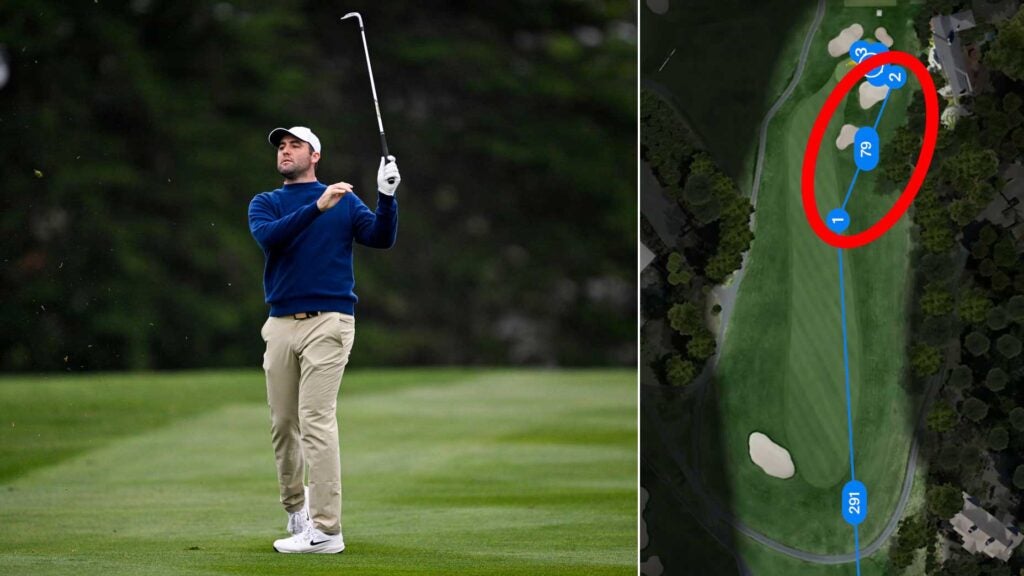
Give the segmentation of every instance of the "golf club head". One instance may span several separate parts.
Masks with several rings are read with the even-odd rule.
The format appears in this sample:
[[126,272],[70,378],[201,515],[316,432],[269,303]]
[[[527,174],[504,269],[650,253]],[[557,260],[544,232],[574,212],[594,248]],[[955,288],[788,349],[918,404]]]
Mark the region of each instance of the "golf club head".
[[362,28],[363,24],[361,16],[358,12],[350,12],[341,17],[340,20],[349,19],[347,18],[355,17],[358,21],[360,27]]

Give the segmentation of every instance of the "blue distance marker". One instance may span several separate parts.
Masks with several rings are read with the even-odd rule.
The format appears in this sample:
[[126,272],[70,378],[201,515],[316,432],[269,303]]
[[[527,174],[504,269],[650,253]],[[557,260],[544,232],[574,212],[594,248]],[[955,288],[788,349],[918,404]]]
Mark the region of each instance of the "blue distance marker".
[[885,84],[892,90],[898,89],[904,86],[907,80],[907,72],[902,66],[890,65],[886,70],[884,74],[885,78]]
[[826,226],[835,233],[840,233],[846,230],[850,224],[850,218],[848,213],[842,208],[836,208],[829,212],[826,218]]
[[868,83],[876,87],[881,87],[887,85],[886,75],[887,65],[883,65],[870,71],[865,77]]
[[868,494],[865,485],[861,482],[856,480],[852,480],[844,485],[842,492],[842,514],[845,521],[851,525],[856,526],[863,522],[867,515],[868,509]]
[[[863,40],[858,40],[851,45],[849,52],[850,57],[854,62],[859,64],[865,59],[888,51],[888,47],[883,44],[870,42]],[[886,85],[886,79],[885,70],[888,68],[884,65],[870,71],[865,77],[869,83],[875,86],[881,86]],[[903,76],[906,76],[905,71]]]
[[849,53],[850,58],[856,63],[858,63],[865,58],[875,54],[877,52],[871,49],[873,44],[865,40],[857,40],[850,46]]
[[877,167],[879,160],[879,137],[877,131],[871,127],[861,127],[855,134],[853,152],[856,166],[861,170],[870,171]]

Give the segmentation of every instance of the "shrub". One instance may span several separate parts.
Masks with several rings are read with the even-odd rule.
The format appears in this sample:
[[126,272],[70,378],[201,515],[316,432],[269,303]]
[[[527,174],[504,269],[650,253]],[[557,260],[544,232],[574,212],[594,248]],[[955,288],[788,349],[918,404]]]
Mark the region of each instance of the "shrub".
[[989,448],[995,451],[1001,451],[1006,449],[1009,443],[1009,433],[1004,427],[996,427],[990,431],[987,437],[987,441]]
[[969,397],[962,403],[961,412],[964,416],[975,422],[979,422],[987,416],[989,408],[987,404],[977,398]]
[[1010,359],[1017,357],[1021,353],[1022,347],[1021,341],[1016,337],[1010,334],[1004,334],[997,339],[996,346],[997,349],[1005,358]]
[[974,331],[967,335],[964,341],[964,346],[973,356],[980,356],[985,354],[989,351],[991,343],[988,337],[978,331]]
[[1009,377],[1005,371],[998,367],[990,370],[987,375],[985,383],[988,388],[996,392],[1003,390],[1008,382]]

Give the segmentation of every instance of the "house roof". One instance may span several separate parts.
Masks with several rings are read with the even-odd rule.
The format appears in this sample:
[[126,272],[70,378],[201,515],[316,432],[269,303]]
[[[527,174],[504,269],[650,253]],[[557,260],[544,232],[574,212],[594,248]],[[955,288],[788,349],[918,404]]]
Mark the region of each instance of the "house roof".
[[954,97],[971,94],[973,91],[963,48],[957,33],[975,27],[973,12],[968,9],[951,15],[936,15],[930,21],[936,58],[951,88]]
[[655,254],[645,245],[641,242],[640,247],[641,256],[640,269],[641,271],[645,269],[655,258]]
[[971,10],[965,10],[954,14],[949,17],[950,21],[954,29],[958,31],[972,28],[976,25],[974,15]]
[[1009,199],[1015,198],[1024,203],[1024,166],[1020,162],[1008,165],[1002,174],[1003,179],[1007,182],[1002,192],[1004,196]]
[[1001,174],[1006,183],[1005,187],[1001,190],[978,216],[978,220],[986,220],[1004,228],[1013,228],[1019,223],[1024,222],[1024,165],[1016,163],[1006,167]]
[[963,548],[972,553],[982,552],[990,557],[1007,560],[1011,557],[1013,550],[1024,539],[1019,530],[1009,522],[1002,522],[982,508],[977,500],[966,493],[962,493],[964,501],[963,509],[953,517],[950,521],[955,530],[963,537]]

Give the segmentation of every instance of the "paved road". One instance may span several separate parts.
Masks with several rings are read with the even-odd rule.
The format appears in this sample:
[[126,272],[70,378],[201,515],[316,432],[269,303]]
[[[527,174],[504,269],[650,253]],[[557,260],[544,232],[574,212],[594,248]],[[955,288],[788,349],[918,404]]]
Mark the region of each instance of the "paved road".
[[[801,80],[812,41],[823,20],[826,4],[826,0],[818,0],[815,16],[811,26],[805,36],[796,68],[793,77],[783,92],[766,113],[760,125],[758,149],[750,196],[751,203],[755,209],[751,216],[750,225],[752,230],[756,230],[756,209],[760,184],[762,177],[769,123],[790,97]],[[720,328],[715,332],[718,349],[722,347],[739,287],[744,277],[749,255],[749,251],[743,254],[740,268],[730,277],[726,285],[714,287],[712,297],[722,308],[718,319]]]
[[[675,464],[682,472],[693,492],[705,502],[708,519],[698,522],[714,536],[713,526],[721,522],[726,523],[742,534],[781,554],[812,563],[833,565],[855,562],[854,553],[836,554],[822,554],[805,551],[782,543],[747,525],[737,518],[713,496],[708,493],[697,471],[686,461],[685,454],[677,448],[673,448],[671,432],[659,424],[655,424]],[[908,503],[914,478],[919,447],[915,432],[905,469],[905,477],[898,502],[885,527],[876,539],[861,549],[861,557],[865,558],[877,552],[895,532]],[[686,502],[678,487],[670,482],[667,478],[663,478],[681,502]],[[922,419],[926,411],[928,401],[922,407],[921,413]],[[734,550],[739,565],[743,566],[740,555]],[[716,540],[724,543],[722,536],[715,536]],[[656,419],[656,415],[652,414],[649,422]],[[932,386],[933,393],[937,386]],[[940,377],[935,380],[941,382]]]
[[819,0],[814,20],[803,42],[799,59],[793,78],[784,91],[767,112],[761,124],[758,149],[751,191],[751,201],[756,206],[757,199],[764,161],[766,145],[768,126],[776,113],[790,97],[801,79],[812,40],[820,26],[825,12],[825,0]]

